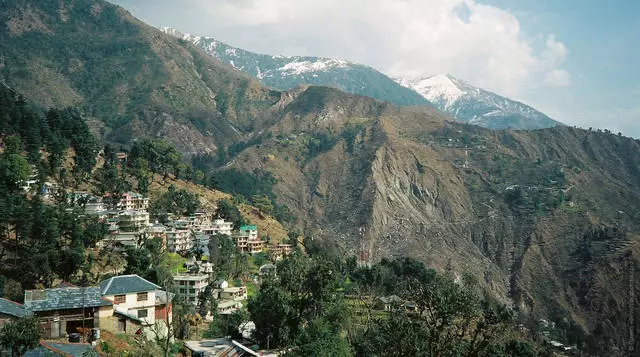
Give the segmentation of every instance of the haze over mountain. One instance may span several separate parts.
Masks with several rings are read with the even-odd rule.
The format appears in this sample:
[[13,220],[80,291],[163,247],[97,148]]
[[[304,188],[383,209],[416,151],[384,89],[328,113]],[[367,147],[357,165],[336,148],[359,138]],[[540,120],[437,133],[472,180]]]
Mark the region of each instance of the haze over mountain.
[[440,74],[434,76],[418,79],[397,79],[398,83],[413,89],[422,95],[443,112],[452,115],[457,121],[481,126],[492,129],[503,129],[507,128],[518,129],[538,129],[552,127],[561,124],[531,107],[524,104],[471,85],[448,74]]
[[[211,170],[239,169],[250,175],[255,169],[271,173],[277,180],[273,188],[279,201],[289,206],[298,219],[295,228],[344,252],[358,256],[363,265],[387,257],[412,256],[435,268],[448,271],[457,276],[471,272],[491,296],[512,304],[523,315],[551,320],[580,332],[581,338],[605,349],[601,355],[615,355],[634,342],[635,321],[640,321],[640,271],[640,141],[621,136],[560,126],[536,131],[494,131],[454,122],[431,107],[402,107],[328,87],[304,86],[285,91],[273,90],[192,45],[146,25],[121,8],[102,1],[82,0],[53,2],[21,0],[0,3],[2,80],[42,105],[78,106],[104,139],[126,145],[142,137],[160,137],[176,145],[188,159],[193,153],[206,153],[222,158],[221,163],[211,165]],[[325,66],[339,69],[342,64],[325,62]],[[505,112],[510,105],[498,103]]]

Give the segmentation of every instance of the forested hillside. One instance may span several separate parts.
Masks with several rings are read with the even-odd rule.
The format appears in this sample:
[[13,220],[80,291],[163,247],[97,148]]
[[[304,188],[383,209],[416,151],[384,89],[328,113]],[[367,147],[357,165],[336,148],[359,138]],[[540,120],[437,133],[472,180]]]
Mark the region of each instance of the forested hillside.
[[279,93],[264,88],[251,78],[224,65],[192,46],[142,23],[120,8],[106,2],[89,0],[52,2],[43,0],[33,1],[20,0],[0,3],[0,51],[2,55],[0,66],[0,76],[9,85],[44,107],[55,106],[60,107],[75,106],[90,120],[92,128],[102,136],[113,142],[129,144],[134,138],[161,136],[185,152],[196,153],[213,152],[217,146],[228,145],[260,127],[259,114],[280,99]]

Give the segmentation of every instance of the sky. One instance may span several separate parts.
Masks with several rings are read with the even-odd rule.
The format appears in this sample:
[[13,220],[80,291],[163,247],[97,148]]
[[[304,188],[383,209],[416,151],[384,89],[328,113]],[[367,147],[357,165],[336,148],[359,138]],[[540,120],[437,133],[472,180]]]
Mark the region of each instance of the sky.
[[230,45],[255,52],[276,55],[303,55],[339,58],[369,65],[394,77],[424,77],[441,73],[448,73],[472,84],[521,101],[568,125],[607,129],[640,139],[640,0],[612,0],[608,2],[592,0],[262,0],[113,0],[144,21],[157,27],[172,27],[186,33],[213,37]]

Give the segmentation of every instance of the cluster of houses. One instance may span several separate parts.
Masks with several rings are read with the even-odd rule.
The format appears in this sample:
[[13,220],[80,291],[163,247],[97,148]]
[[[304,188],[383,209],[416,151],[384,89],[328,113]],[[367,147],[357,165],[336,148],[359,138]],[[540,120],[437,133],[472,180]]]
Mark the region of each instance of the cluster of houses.
[[0,327],[12,319],[33,316],[38,318],[45,332],[44,339],[55,339],[67,337],[73,334],[104,330],[117,333],[145,335],[152,339],[158,336],[166,336],[167,326],[171,323],[173,294],[165,292],[161,287],[135,275],[122,275],[106,279],[96,286],[80,287],[65,283],[54,288],[25,291],[23,304],[0,298]]
[[[130,192],[123,194],[115,201],[107,195],[103,198],[95,197],[85,192],[75,192],[70,195],[70,200],[83,206],[85,214],[97,216],[108,224],[109,233],[100,245],[112,245],[118,247],[139,246],[143,238],[160,238],[164,249],[169,252],[184,254],[199,252],[203,255],[208,255],[208,247],[210,239],[216,235],[225,235],[231,237],[240,251],[249,254],[256,254],[268,250],[272,260],[278,260],[292,251],[293,247],[288,244],[273,244],[268,246],[259,236],[257,227],[253,225],[241,226],[236,232],[233,228],[233,223],[219,218],[214,218],[212,212],[197,212],[190,216],[170,220],[164,224],[156,222],[152,223],[148,212],[149,202],[148,198],[137,193]],[[111,201],[111,205],[105,204],[107,200]]]

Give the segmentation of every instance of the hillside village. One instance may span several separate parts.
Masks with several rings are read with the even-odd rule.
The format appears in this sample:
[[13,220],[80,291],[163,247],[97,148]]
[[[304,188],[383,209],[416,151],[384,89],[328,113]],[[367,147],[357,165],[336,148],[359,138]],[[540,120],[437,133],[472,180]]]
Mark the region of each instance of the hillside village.
[[[47,200],[54,200],[60,195],[65,195],[68,202],[79,208],[84,215],[96,218],[107,226],[107,233],[96,245],[96,250],[109,249],[126,255],[127,248],[142,248],[145,241],[152,239],[160,240],[162,252],[174,253],[184,258],[184,262],[172,276],[173,293],[137,275],[117,275],[105,280],[94,286],[78,286],[64,282],[55,287],[24,291],[24,304],[0,298],[0,328],[12,319],[33,316],[38,319],[45,332],[43,338],[47,340],[62,340],[72,342],[89,342],[99,340],[101,333],[142,335],[151,340],[168,336],[173,340],[172,323],[172,301],[178,298],[192,310],[202,314],[203,321],[213,321],[214,316],[229,315],[243,308],[248,296],[247,285],[231,285],[226,279],[216,279],[214,264],[207,260],[210,245],[222,237],[231,238],[238,254],[249,255],[263,254],[268,260],[258,270],[252,281],[259,284],[260,277],[274,274],[276,266],[268,261],[278,262],[294,251],[293,244],[263,242],[256,225],[243,225],[235,229],[232,222],[216,217],[213,211],[198,211],[188,217],[170,217],[165,224],[150,220],[149,207],[149,198],[136,192],[126,192],[114,199],[113,195],[107,194],[103,197],[97,197],[85,191],[74,191],[67,194],[55,183],[47,182],[39,186],[33,179],[21,183],[22,189],[29,194],[38,194]],[[215,300],[215,310],[200,307],[201,301]],[[217,346],[227,346],[230,342],[222,339]],[[65,344],[57,344],[57,348],[65,348]],[[244,334],[249,337],[250,329]]]

